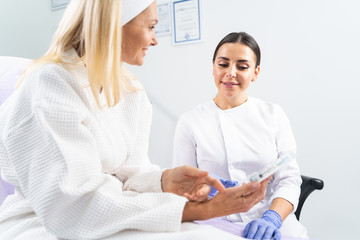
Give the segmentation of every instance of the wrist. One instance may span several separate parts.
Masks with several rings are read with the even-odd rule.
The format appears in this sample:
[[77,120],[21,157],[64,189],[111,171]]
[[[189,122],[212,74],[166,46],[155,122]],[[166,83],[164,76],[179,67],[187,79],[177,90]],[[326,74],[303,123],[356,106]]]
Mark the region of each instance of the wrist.
[[170,170],[171,169],[167,169],[163,171],[161,178],[161,188],[163,192],[168,192],[167,189],[167,185],[166,183],[168,182],[168,178]]
[[209,209],[209,202],[187,202],[185,205],[183,212],[182,221],[183,222],[185,222],[197,220],[206,220],[212,218],[211,210],[210,212]]
[[268,221],[272,222],[278,229],[282,226],[282,219],[280,215],[277,211],[270,209],[266,211],[265,211],[262,217],[263,218]]

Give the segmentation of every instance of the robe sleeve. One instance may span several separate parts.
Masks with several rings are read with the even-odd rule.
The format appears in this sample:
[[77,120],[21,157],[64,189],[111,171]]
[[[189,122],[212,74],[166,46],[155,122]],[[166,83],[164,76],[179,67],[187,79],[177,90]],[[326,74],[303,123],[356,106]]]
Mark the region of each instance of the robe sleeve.
[[[13,125],[7,130],[7,136],[3,138],[3,150],[14,171],[19,182],[19,188],[24,197],[29,201],[35,212],[47,229],[58,238],[71,239],[103,238],[114,234],[125,229],[132,229],[144,231],[179,231],[184,206],[187,200],[182,197],[168,193],[140,193],[133,191],[124,191],[122,182],[112,175],[103,173],[95,137],[86,124],[92,117],[78,93],[81,88],[67,71],[57,65],[46,65],[43,69],[32,74],[31,85],[35,93],[25,97],[17,103],[16,111],[12,115]],[[143,176],[142,181],[159,181],[162,172],[158,169],[150,170]],[[158,182],[154,186],[158,188]]]

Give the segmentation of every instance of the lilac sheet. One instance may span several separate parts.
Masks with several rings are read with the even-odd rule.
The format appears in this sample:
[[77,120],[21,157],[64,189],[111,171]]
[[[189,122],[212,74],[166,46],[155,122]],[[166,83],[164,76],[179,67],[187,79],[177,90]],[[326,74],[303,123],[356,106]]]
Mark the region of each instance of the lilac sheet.
[[0,173],[0,206],[2,203],[8,195],[10,195],[14,193],[14,186],[12,186],[12,185],[8,183],[3,180],[2,181],[1,175]]
[[[5,73],[5,74],[0,77],[0,107],[4,101],[14,92],[16,83],[20,77],[24,69],[23,67],[14,67],[10,69]],[[9,195],[14,193],[14,187],[10,184],[4,181],[1,177],[1,172],[0,175],[0,205],[1,205],[5,198]]]
[[17,82],[21,76],[24,69],[19,67],[14,67],[10,69],[4,74],[5,75],[0,76],[0,105],[14,92],[15,88]]
[[201,224],[210,225],[214,227],[218,228],[227,232],[234,234],[238,236],[243,236],[244,227],[240,225],[234,223],[221,218],[215,218],[211,219],[202,221],[196,221],[196,223]]
[[[201,224],[210,225],[214,227],[233,234],[243,237],[244,226],[231,222],[221,218],[215,218],[211,219],[202,221],[195,221],[196,223]],[[304,240],[306,239],[286,236],[282,236],[281,239],[282,240]]]

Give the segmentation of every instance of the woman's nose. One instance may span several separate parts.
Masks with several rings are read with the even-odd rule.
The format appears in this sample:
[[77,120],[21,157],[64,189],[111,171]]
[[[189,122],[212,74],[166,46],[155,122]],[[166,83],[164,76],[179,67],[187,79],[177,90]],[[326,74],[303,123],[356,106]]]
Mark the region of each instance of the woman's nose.
[[236,68],[235,64],[233,65],[232,66],[229,70],[230,70],[228,74],[226,75],[231,78],[235,78],[236,76]]
[[152,44],[150,45],[155,46],[158,44],[157,36],[156,38],[155,32],[152,39]]

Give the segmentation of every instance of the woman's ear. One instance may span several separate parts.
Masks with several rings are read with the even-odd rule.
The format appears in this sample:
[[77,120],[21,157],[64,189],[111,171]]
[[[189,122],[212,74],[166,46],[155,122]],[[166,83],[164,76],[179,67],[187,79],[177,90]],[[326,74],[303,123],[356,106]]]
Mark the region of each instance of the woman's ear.
[[253,79],[250,81],[255,82],[258,77],[258,76],[260,72],[260,66],[257,66],[255,69]]

